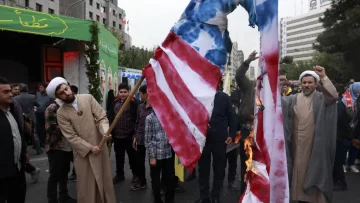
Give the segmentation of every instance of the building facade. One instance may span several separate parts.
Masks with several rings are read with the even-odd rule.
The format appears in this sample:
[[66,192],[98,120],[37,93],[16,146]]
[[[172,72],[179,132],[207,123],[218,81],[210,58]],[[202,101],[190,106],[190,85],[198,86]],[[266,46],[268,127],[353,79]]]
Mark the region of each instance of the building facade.
[[59,15],[59,4],[60,0],[0,0],[0,4],[16,7],[19,7],[34,10],[41,12],[45,12],[46,13]]
[[69,16],[82,19],[95,21],[104,25],[105,27],[112,28],[118,32],[123,36],[125,44],[125,48],[130,48],[132,44],[132,40],[130,36],[125,32],[126,28],[126,18],[124,18],[126,15],[125,11],[117,6],[118,4],[118,0],[84,0],[83,2],[75,3],[80,1],[76,0],[67,0],[60,2],[60,14],[62,15]]
[[242,64],[244,60],[244,56],[243,51],[239,50],[238,49],[238,44],[237,42],[233,42],[232,50],[230,56],[229,54],[228,60],[225,66],[224,71],[225,73],[229,72],[231,80],[232,80],[232,84],[235,84],[235,79],[236,69]]
[[246,72],[246,76],[251,80],[255,80],[255,67],[250,65],[248,71]]
[[322,23],[318,19],[322,17],[327,8],[331,7],[331,0],[309,0],[309,12],[301,15],[289,18],[282,18],[280,21],[280,53],[281,57],[290,56],[294,57],[294,61],[298,61],[311,60],[314,52],[313,45],[316,41],[317,36],[323,32],[324,30]]
[[130,48],[132,45],[132,40],[130,35],[125,32],[126,28],[126,18],[122,18],[126,16],[125,11],[117,6],[118,4],[118,0],[86,0],[82,1],[76,0],[0,0],[0,4],[23,8],[30,9],[51,14],[61,15],[88,20],[96,21],[104,25],[105,27],[112,28],[118,32],[123,36],[124,40],[124,44],[125,48]]

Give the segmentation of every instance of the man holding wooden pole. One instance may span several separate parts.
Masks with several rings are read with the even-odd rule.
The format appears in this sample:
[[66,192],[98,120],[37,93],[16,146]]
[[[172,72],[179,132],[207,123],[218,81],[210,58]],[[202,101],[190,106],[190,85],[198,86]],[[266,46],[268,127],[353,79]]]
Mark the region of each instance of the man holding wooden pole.
[[63,135],[70,143],[74,152],[74,162],[77,175],[77,201],[80,203],[116,203],[112,179],[110,163],[107,146],[102,146],[106,149],[101,150],[100,142],[103,138],[102,144],[110,139],[109,123],[105,112],[95,99],[91,95],[85,94],[74,95],[64,78],[58,77],[51,81],[47,88],[47,94],[53,98],[57,98],[63,102],[57,113],[58,123]]

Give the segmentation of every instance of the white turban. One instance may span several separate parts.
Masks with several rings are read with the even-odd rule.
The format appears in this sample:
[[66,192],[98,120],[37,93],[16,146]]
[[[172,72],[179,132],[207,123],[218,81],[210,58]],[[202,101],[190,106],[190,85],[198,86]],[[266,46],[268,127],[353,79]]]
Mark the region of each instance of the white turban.
[[299,79],[300,83],[302,79],[305,75],[310,75],[314,77],[316,80],[316,82],[319,82],[320,78],[318,74],[314,71],[306,70],[308,71],[304,71],[300,76]]
[[52,79],[48,85],[46,89],[47,94],[50,98],[54,98],[55,100],[56,96],[55,95],[56,89],[59,85],[64,84],[68,84],[66,80],[64,78],[60,77],[55,77],[57,78]]

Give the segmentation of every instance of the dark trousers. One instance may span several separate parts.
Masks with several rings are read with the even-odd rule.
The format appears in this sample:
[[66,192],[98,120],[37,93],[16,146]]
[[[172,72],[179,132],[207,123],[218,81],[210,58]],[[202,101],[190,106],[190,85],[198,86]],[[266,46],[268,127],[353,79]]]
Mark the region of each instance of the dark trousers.
[[145,170],[145,165],[146,149],[144,145],[137,145],[136,156],[136,174],[138,177],[140,182],[142,183],[146,183],[146,178],[145,174],[146,168]]
[[[347,165],[350,166],[355,164],[355,160],[357,156],[359,150],[355,148],[352,144],[351,140],[347,139],[344,139],[343,144],[343,148],[345,152],[344,151],[343,165]],[[347,162],[346,161],[346,153],[349,152],[349,154]]]
[[72,175],[75,175],[76,176],[75,166],[74,161],[74,153],[73,156],[72,156],[70,161],[73,163]]
[[35,171],[36,169],[34,166],[29,163],[28,162],[25,166],[24,171],[27,173],[31,173]]
[[31,139],[31,142],[33,146],[39,154],[42,150],[41,149],[39,140],[38,135],[35,134],[35,125],[37,124],[33,123],[32,122],[31,132],[29,133],[25,132],[26,137],[29,139]]
[[174,200],[175,190],[174,180],[175,178],[174,157],[169,158],[161,160],[157,160],[156,165],[154,166],[150,166],[150,173],[152,181],[152,188],[154,193],[155,201],[159,201],[161,198],[160,191],[161,193],[161,176],[162,178],[166,184],[165,202],[170,202]]
[[211,154],[213,158],[213,173],[214,171],[213,186],[211,196],[214,199],[219,199],[220,195],[221,188],[223,187],[223,183],[225,172],[226,152],[226,146],[225,142],[215,142],[211,143],[207,142],[206,143],[199,161],[198,163],[199,169],[199,178],[200,198],[203,199],[209,198],[209,184],[210,174]]
[[46,115],[38,113],[40,114],[36,114],[36,130],[39,140],[41,148],[42,147],[44,147],[45,143],[46,130],[45,129],[45,116]]
[[[236,176],[237,165],[238,149],[238,148],[231,151],[226,154],[227,158],[228,170],[228,184],[232,184],[235,180]],[[226,168],[226,164],[225,162],[225,166]]]
[[49,202],[57,202],[57,188],[59,184],[59,199],[66,198],[68,197],[67,180],[68,182],[68,174],[70,170],[70,164],[73,153],[71,152],[67,152],[60,150],[51,150],[46,154],[48,155],[49,167],[49,174],[47,190],[47,195]]
[[345,183],[345,176],[343,167],[344,159],[346,159],[346,150],[345,148],[342,140],[337,140],[336,145],[336,149],[335,160],[333,170],[333,179],[334,183],[339,182]]
[[245,179],[246,169],[247,168],[246,163],[245,163],[248,158],[248,157],[244,148],[244,141],[242,140],[240,140],[240,145],[239,149],[240,153],[240,174],[241,178],[240,187],[240,192],[242,195],[246,188],[246,184],[244,180]]
[[23,170],[20,170],[15,177],[0,179],[0,203],[6,203],[4,202],[11,203],[23,203],[25,202],[26,192],[26,183],[25,174]]
[[136,152],[134,148],[132,146],[132,136],[129,136],[125,138],[119,138],[113,137],[116,162],[116,172],[118,176],[124,176],[124,172],[125,154],[125,150],[127,152],[130,168],[134,176],[136,175]]

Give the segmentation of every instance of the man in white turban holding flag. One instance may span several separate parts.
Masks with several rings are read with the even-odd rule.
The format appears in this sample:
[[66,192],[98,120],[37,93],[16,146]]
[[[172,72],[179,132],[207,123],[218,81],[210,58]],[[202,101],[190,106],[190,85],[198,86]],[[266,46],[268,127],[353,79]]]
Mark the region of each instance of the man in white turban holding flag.
[[[313,71],[306,71],[301,74],[299,78],[302,88],[302,93],[282,98],[284,130],[287,155],[287,160],[291,198],[294,202],[300,202],[323,203],[332,202],[332,194],[333,186],[332,171],[335,158],[337,115],[336,109],[337,92],[335,87],[325,73],[325,69],[319,66],[315,66]],[[315,90],[318,86],[320,91]]]
[[[107,146],[100,150],[99,145],[109,127],[109,123],[105,112],[95,99],[90,94],[79,94],[75,96],[67,82],[64,78],[56,77],[49,84],[46,90],[49,96],[58,100],[61,105],[57,112],[57,120],[62,133],[66,139],[70,142],[74,153],[74,161],[77,177],[77,199],[78,203],[116,203],[115,196],[112,180],[111,170]],[[109,139],[110,136],[104,138]]]

